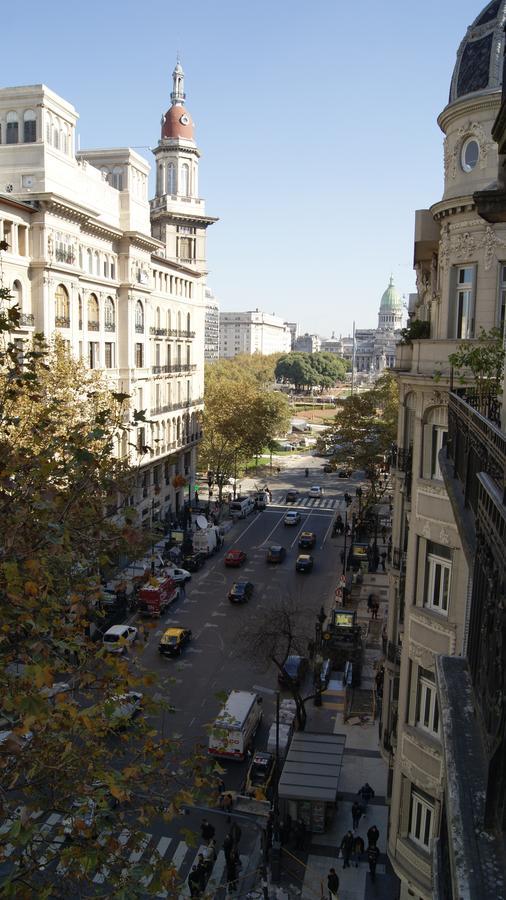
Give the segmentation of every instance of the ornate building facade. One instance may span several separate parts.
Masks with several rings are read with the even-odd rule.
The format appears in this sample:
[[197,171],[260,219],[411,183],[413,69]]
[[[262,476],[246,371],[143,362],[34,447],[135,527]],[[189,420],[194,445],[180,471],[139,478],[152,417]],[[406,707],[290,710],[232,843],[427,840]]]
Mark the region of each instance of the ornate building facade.
[[357,329],[355,336],[355,369],[359,375],[364,374],[376,377],[386,368],[391,368],[395,361],[395,345],[399,339],[399,335],[403,320],[403,305],[402,300],[395,287],[393,277],[391,275],[389,283],[381,298],[378,316],[378,329]]
[[214,219],[205,216],[204,202],[198,196],[198,152],[193,135],[193,124],[184,106],[184,76],[179,62],[174,71],[171,106],[163,118],[161,138],[154,152],[157,162],[157,188],[155,200],[148,201],[149,163],[132,149],[110,149],[75,152],[75,129],[78,115],[73,106],[43,85],[0,89],[0,236],[5,248],[1,255],[3,285],[9,288],[22,313],[17,340],[24,340],[34,331],[60,335],[74,355],[81,357],[91,367],[104,370],[112,387],[131,396],[134,408],[145,410],[148,421],[134,436],[137,454],[126,443],[117,448],[120,455],[130,455],[139,472],[133,499],[145,524],[177,512],[193,488],[203,395],[205,281],[206,269],[205,230]]
[[449,357],[464,341],[473,343],[483,329],[504,328],[506,257],[506,214],[487,217],[481,195],[498,182],[499,158],[492,131],[500,107],[506,0],[490,2],[471,26],[459,48],[448,103],[438,120],[445,137],[444,196],[429,209],[416,212],[414,253],[418,295],[413,318],[429,324],[430,336],[397,348],[396,366],[400,391],[398,438],[392,461],[394,492],[393,549],[386,645],[386,669],[381,727],[382,751],[390,767],[390,814],[388,852],[402,883],[401,898],[488,898],[500,896],[504,883],[505,775],[505,684],[506,658],[504,558],[506,514],[504,488],[505,445],[496,403],[477,410],[475,393],[455,391]]

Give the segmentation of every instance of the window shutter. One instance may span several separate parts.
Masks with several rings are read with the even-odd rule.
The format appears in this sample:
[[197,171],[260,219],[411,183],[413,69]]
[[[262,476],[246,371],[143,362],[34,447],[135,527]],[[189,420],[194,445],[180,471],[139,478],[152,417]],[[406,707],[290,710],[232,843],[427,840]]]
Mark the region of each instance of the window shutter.
[[422,478],[427,479],[431,479],[432,475],[432,450],[433,428],[433,424],[425,424],[423,427],[423,448],[422,471]]

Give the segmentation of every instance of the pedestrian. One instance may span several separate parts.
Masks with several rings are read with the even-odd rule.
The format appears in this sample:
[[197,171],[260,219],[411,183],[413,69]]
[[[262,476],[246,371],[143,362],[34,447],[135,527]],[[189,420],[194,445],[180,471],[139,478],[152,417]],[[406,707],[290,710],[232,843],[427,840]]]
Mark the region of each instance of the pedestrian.
[[226,793],[223,798],[223,810],[228,813],[227,822],[230,823],[231,821],[231,817],[230,813],[232,809],[233,805],[233,799],[232,794]]
[[379,832],[378,828],[373,824],[368,830],[367,835],[369,847],[376,846],[379,838]]
[[379,602],[377,597],[375,597],[371,607],[371,615],[372,619],[377,619],[378,615],[379,607]]
[[227,882],[228,892],[235,891],[237,888],[237,867],[234,862],[229,860],[226,867],[227,877]]
[[309,469],[307,468],[305,468],[305,477],[308,477],[309,473]]
[[210,840],[214,837],[215,833],[215,828],[208,820],[204,818],[201,823],[201,832],[202,840],[209,844]]
[[241,839],[242,831],[239,825],[235,821],[231,828],[230,833],[233,843],[235,849],[237,849],[239,845]]
[[379,855],[379,848],[375,845],[369,847],[367,853],[368,858],[369,870],[371,875],[371,879],[374,883],[375,881],[376,868],[377,864]]
[[368,804],[375,795],[374,791],[367,781],[358,792],[358,796],[362,798],[363,804],[363,815],[365,816]]
[[354,831],[358,828],[359,822],[363,812],[361,804],[356,800],[355,800],[352,806],[351,812],[352,814],[352,825]]
[[204,892],[205,890],[208,875],[203,854],[199,853],[198,856],[197,869],[197,873],[199,888],[201,892]]
[[204,863],[206,867],[207,871],[207,877],[209,877],[212,871],[215,862],[217,858],[216,843],[214,838],[209,841],[208,847],[204,850]]
[[197,870],[197,866],[193,865],[187,879],[190,892],[190,897],[199,897],[200,893],[200,874]]
[[387,534],[387,530],[385,526],[383,526],[381,531],[383,544],[384,543],[386,543]]
[[329,900],[338,900],[339,878],[334,868],[330,868],[327,881],[329,894]]
[[344,836],[341,843],[340,848],[343,858],[343,869],[349,867],[350,867],[350,859],[352,852],[354,839],[353,834],[350,829]]
[[383,695],[384,672],[384,668],[382,666],[376,674],[375,678],[376,688],[376,692],[379,699],[381,699]]
[[351,858],[354,863],[357,868],[361,857],[364,852],[365,847],[363,839],[359,835],[355,835],[354,838]]
[[198,510],[199,506],[199,494],[198,489],[195,489],[194,494],[195,500],[195,504]]
[[384,550],[381,554],[381,559],[382,571],[386,573],[386,562],[387,554]]
[[371,612],[375,596],[373,592],[368,595],[367,604],[369,612]]
[[388,540],[387,551],[387,559],[389,563],[391,563],[392,555],[392,536],[390,535]]
[[233,841],[232,837],[230,833],[228,833],[225,838],[223,844],[223,849],[225,857],[226,862],[228,863],[233,846]]

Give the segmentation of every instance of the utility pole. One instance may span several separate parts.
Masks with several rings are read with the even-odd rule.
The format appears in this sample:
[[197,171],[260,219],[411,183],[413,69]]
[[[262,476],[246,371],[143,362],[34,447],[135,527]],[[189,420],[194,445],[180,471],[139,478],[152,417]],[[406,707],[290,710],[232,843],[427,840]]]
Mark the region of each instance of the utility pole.
[[351,395],[355,394],[354,393],[355,375],[356,351],[355,334],[355,321],[353,321],[353,329],[352,352],[352,367],[351,390]]

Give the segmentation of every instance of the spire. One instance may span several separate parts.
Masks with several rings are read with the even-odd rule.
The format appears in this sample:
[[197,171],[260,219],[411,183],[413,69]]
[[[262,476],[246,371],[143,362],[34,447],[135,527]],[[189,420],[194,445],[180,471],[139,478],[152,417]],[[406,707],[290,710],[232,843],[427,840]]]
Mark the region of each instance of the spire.
[[173,90],[171,94],[171,100],[172,106],[179,105],[183,105],[185,101],[184,82],[184,73],[178,55],[176,65],[172,74],[173,78]]

